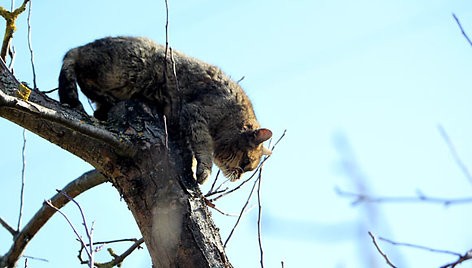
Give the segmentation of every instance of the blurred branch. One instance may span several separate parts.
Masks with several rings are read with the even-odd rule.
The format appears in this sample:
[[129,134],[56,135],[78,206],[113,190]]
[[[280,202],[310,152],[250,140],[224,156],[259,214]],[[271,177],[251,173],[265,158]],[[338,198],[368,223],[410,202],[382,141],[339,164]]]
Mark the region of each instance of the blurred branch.
[[403,246],[429,251],[435,253],[447,254],[457,256],[458,258],[456,261],[446,264],[440,267],[441,268],[446,268],[450,267],[453,268],[465,261],[472,259],[472,250],[467,251],[465,254],[461,254],[456,252],[445,250],[434,249],[432,248],[414,244],[396,242],[385,238],[379,237],[379,240],[381,240],[396,246]]
[[375,236],[369,231],[368,233],[371,238],[373,243],[377,250],[383,257],[387,263],[390,267],[397,268],[389,259],[387,255],[381,250],[377,243]]
[[444,128],[443,129],[442,125],[438,125],[438,129],[441,135],[449,148],[452,155],[456,163],[464,174],[467,179],[472,183],[472,176],[469,171],[468,169],[459,156],[455,147]]
[[463,35],[471,46],[472,46],[472,42],[464,30],[459,20],[453,12],[452,15],[459,27]]
[[472,203],[472,197],[458,198],[443,198],[431,197],[427,196],[420,192],[417,193],[417,196],[410,196],[412,197],[405,196],[401,196],[379,197],[371,196],[369,195],[344,191],[337,187],[335,187],[335,191],[339,196],[346,197],[354,199],[351,204],[356,205],[363,202],[370,203],[385,203],[389,202],[404,203],[421,202],[438,203],[446,206],[454,204]]

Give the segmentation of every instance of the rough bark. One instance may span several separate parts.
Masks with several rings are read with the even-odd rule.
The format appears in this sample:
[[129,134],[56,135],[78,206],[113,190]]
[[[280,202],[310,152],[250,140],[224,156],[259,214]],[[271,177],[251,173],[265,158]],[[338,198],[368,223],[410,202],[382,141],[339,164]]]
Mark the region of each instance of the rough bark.
[[[87,161],[111,181],[127,203],[140,229],[152,259],[154,267],[231,267],[224,252],[218,230],[214,225],[201,193],[193,177],[191,169],[191,154],[185,142],[179,136],[178,131],[167,131],[163,119],[150,107],[131,101],[121,103],[111,111],[110,118],[106,124],[62,106],[56,101],[37,91],[33,91],[28,102],[15,97],[19,84],[3,64],[0,68],[0,116],[5,118],[23,127]],[[0,258],[1,267],[12,267],[17,260],[7,260]]]

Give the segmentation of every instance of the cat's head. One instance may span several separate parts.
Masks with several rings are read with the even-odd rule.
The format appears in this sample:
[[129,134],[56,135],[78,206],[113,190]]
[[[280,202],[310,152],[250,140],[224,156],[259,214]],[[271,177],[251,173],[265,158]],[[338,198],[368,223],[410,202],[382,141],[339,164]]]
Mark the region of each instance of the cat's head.
[[267,148],[263,146],[263,142],[271,138],[272,133],[269,129],[261,128],[259,129],[246,131],[239,135],[236,140],[234,140],[228,144],[216,147],[214,153],[214,161],[223,173],[225,177],[229,178],[232,181],[238,180],[244,172],[251,171],[257,168],[263,155],[270,155],[271,151]]

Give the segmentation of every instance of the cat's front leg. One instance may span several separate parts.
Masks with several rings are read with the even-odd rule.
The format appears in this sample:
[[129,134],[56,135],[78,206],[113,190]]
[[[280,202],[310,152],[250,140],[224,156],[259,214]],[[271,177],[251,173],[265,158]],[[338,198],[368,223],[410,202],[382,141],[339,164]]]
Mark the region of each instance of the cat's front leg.
[[213,152],[212,139],[208,127],[207,120],[199,113],[200,111],[197,106],[189,105],[182,110],[181,127],[185,132],[192,151],[197,162],[196,171],[196,177],[198,184],[204,184],[211,174],[212,164],[212,156]]
[[197,183],[201,184],[205,183],[209,177],[211,173],[212,165],[212,140],[207,127],[203,125],[199,125],[198,122],[194,122],[194,125],[190,129],[191,133],[190,138],[190,144],[195,158],[197,162],[196,173]]

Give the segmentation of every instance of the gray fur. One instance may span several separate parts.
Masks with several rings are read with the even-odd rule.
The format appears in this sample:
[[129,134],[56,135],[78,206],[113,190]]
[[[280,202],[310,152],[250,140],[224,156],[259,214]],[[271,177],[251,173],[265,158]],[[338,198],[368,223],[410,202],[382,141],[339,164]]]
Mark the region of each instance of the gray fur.
[[135,99],[154,105],[171,120],[177,120],[180,129],[186,137],[197,160],[197,181],[202,184],[211,173],[212,158],[225,175],[233,180],[239,179],[243,172],[253,170],[258,164],[262,155],[262,142],[270,138],[272,134],[268,129],[260,128],[255,116],[251,102],[238,84],[230,79],[218,68],[173,50],[178,87],[177,89],[169,54],[166,66],[165,47],[146,38],[130,37],[102,38],[86,45],[72,49],[65,55],[59,79],[59,94],[61,102],[74,108],[83,110],[77,96],[77,83],[88,98],[97,104],[94,116],[101,120],[105,120],[109,109],[118,102],[127,99]]

